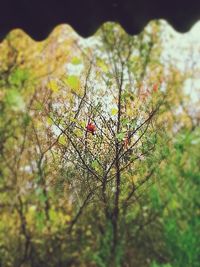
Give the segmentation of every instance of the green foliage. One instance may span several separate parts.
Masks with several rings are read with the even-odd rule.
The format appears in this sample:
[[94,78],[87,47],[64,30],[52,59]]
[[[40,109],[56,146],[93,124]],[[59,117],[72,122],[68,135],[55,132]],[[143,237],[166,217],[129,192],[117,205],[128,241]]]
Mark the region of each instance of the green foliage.
[[158,264],[154,262],[151,266],[152,267],[174,267],[172,265],[167,263],[168,264]]
[[154,210],[159,210],[161,206],[161,203],[158,189],[157,189],[156,185],[153,185],[150,190],[150,198],[152,206]]
[[25,103],[22,96],[18,90],[16,89],[11,89],[10,91],[9,89],[6,95],[6,103],[9,107],[15,111],[23,111],[25,108]]
[[112,230],[112,226],[111,224],[107,224],[105,232],[106,231],[100,240],[100,243],[98,248],[98,252],[93,255],[92,254],[92,259],[96,264],[99,267],[104,267],[109,266],[109,265],[111,258],[111,251],[113,235]]
[[68,85],[73,89],[78,89],[80,85],[80,82],[78,77],[74,75],[69,75],[71,76],[68,76],[66,80],[65,80],[67,84]]
[[195,139],[196,134],[199,130],[198,128],[193,132],[186,132],[182,131],[178,137],[174,145],[174,150],[171,151],[171,160],[167,168],[169,170],[165,173],[166,177],[173,186],[173,187],[169,184],[171,191],[171,196],[169,200],[169,203],[164,213],[163,223],[166,245],[170,255],[170,260],[175,267],[193,266],[195,267],[199,265],[199,257],[198,259],[200,245],[198,236],[200,232],[200,226],[199,209],[198,205],[199,199],[198,195],[199,185],[197,181],[199,180],[199,167],[196,165],[199,157],[196,153],[199,148],[191,145],[191,144]]
[[17,88],[22,89],[22,87],[23,87],[25,83],[30,77],[28,70],[24,69],[17,68],[17,69],[13,71],[9,77],[9,79],[8,80],[11,86],[12,87],[13,87]]
[[72,64],[77,65],[81,64],[82,62],[80,58],[76,57],[74,57],[71,62]]

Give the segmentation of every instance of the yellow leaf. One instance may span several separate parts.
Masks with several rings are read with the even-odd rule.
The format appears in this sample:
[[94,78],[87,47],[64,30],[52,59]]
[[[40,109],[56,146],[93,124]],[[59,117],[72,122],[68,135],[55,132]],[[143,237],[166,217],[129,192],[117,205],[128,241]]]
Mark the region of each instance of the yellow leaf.
[[87,230],[86,233],[87,236],[91,236],[92,234],[91,230]]
[[127,108],[126,113],[128,116],[132,116],[133,114],[133,109],[129,108]]
[[60,136],[58,142],[63,145],[67,144],[66,143],[66,139],[65,136]]
[[78,129],[77,128],[74,132],[77,137],[82,137],[83,133],[82,130]]
[[72,64],[77,65],[81,64],[81,60],[77,57],[74,57],[71,62]]
[[47,122],[50,126],[51,124],[52,126],[53,122],[51,118],[47,118]]
[[58,92],[59,90],[59,88],[57,82],[54,80],[53,80],[49,82],[47,86],[48,86],[48,88],[52,90],[54,92]]
[[71,221],[71,216],[70,215],[66,215],[65,218],[66,221],[69,222]]
[[98,58],[96,62],[97,66],[101,68],[103,72],[107,72],[108,70],[108,68],[104,61],[102,59]]
[[85,128],[86,126],[86,122],[85,121],[81,121],[80,123],[81,127]]
[[118,113],[118,109],[116,108],[112,108],[111,111],[111,113],[113,116],[117,114]]
[[67,77],[66,81],[67,85],[71,87],[73,89],[79,89],[80,85],[80,81],[78,77],[74,75],[71,75]]

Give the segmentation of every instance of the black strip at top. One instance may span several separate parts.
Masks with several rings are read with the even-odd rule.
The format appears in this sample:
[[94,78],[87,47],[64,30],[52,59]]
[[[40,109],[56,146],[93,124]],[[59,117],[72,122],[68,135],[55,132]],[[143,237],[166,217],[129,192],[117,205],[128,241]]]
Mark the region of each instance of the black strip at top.
[[114,21],[119,22],[126,31],[131,34],[138,34],[148,22],[153,19],[166,19],[177,31],[184,32],[188,31],[194,23],[200,19],[200,0],[194,0],[129,0],[62,0],[1,0],[0,5],[0,39],[2,40],[9,31],[16,28],[20,28],[36,40],[40,40],[45,39],[52,30],[59,24],[66,23],[70,25],[81,35],[85,37],[92,35],[100,26],[103,22],[110,21]]

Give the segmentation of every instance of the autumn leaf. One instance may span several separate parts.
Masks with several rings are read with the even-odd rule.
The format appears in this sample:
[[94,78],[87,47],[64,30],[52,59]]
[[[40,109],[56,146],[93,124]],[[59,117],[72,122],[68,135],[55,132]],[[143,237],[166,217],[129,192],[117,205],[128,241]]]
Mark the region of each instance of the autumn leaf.
[[153,87],[153,91],[156,92],[158,91],[158,84],[154,84]]
[[67,85],[71,87],[71,88],[76,90],[80,88],[80,81],[78,77],[74,75],[70,75],[70,77],[69,75],[65,81],[67,84]]
[[98,58],[96,61],[97,66],[100,67],[100,68],[103,72],[107,72],[108,70],[108,68],[106,64],[102,59]]
[[71,64],[72,63],[74,65],[78,65],[82,63],[80,58],[76,57],[72,58]]
[[47,87],[53,91],[54,93],[55,91],[55,93],[59,91],[59,87],[56,81],[55,80],[51,80],[47,85]]
[[66,145],[66,140],[65,136],[60,136],[58,140],[59,144],[64,145]]
[[118,113],[118,109],[116,108],[112,108],[111,110],[111,114],[114,116]]

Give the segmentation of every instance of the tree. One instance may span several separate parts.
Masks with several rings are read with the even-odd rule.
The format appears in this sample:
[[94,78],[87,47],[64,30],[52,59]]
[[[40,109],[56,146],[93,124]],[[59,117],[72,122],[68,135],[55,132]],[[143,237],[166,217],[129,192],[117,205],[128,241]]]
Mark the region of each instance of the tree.
[[[180,266],[183,253],[187,255],[186,266],[192,262],[197,262],[198,242],[191,234],[198,230],[198,220],[196,215],[194,227],[189,220],[185,220],[189,230],[185,232],[184,225],[179,232],[180,218],[185,218],[189,208],[194,214],[198,213],[196,178],[199,170],[193,166],[199,161],[196,148],[192,152],[194,156],[190,158],[190,144],[198,133],[197,126],[198,116],[189,112],[189,98],[185,95],[183,87],[191,71],[182,72],[170,62],[163,62],[162,55],[163,49],[162,22],[151,22],[139,36],[128,36],[119,25],[112,23],[104,24],[94,36],[86,40],[82,39],[73,33],[72,29],[61,27],[55,30],[45,42],[35,43],[19,31],[13,32],[0,47],[2,56],[0,74],[1,93],[0,160],[1,179],[0,184],[1,205],[0,242],[0,259],[3,266],[91,266],[150,266],[153,261],[163,264],[171,263]],[[195,181],[183,186],[192,202],[188,205],[179,187],[185,177],[194,177]],[[183,242],[187,239],[194,244],[191,250],[182,248]],[[175,207],[179,201],[180,211],[175,214]],[[184,214],[182,206],[189,206]],[[189,138],[189,143],[182,140],[183,134],[185,139]],[[176,245],[180,249],[174,254]],[[94,130],[88,128],[90,122]],[[184,169],[183,162],[187,165]]]

